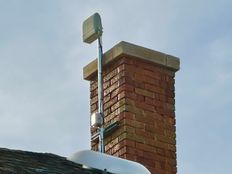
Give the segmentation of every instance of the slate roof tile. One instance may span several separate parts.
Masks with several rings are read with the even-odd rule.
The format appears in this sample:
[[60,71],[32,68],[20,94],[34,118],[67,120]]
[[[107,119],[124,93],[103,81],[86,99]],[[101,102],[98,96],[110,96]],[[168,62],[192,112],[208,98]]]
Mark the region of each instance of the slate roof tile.
[[82,167],[82,165],[74,163],[68,160],[64,157],[48,153],[40,153],[30,152],[18,150],[12,150],[4,148],[0,148],[0,174],[99,174],[103,172],[103,171],[88,169]]

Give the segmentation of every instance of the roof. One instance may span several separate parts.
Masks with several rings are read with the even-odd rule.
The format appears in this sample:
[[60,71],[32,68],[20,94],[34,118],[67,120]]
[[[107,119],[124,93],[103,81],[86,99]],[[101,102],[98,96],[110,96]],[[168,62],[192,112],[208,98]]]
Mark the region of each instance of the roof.
[[39,153],[16,150],[12,150],[3,148],[0,148],[0,174],[54,174],[98,174],[103,173],[103,171],[92,169],[87,169],[82,167],[82,165],[74,163],[68,160],[64,157],[48,153]]
[[[163,53],[150,49],[146,48],[133,44],[123,41],[122,41],[116,45],[105,53],[104,52],[103,65],[104,66],[124,56],[130,56],[150,62],[162,66],[166,67],[174,71],[178,71],[180,67],[180,61],[177,57]],[[94,60],[84,67],[83,72],[84,79],[89,80],[91,80],[91,78],[97,71],[97,59]]]

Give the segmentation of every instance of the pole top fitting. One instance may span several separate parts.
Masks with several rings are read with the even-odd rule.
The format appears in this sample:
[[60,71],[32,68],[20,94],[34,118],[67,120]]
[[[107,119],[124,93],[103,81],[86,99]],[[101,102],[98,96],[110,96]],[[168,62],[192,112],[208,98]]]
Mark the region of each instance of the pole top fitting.
[[83,22],[83,41],[90,44],[91,43],[97,39],[100,38],[103,32],[102,24],[101,22],[101,18],[99,14],[97,13],[94,14],[88,18]]

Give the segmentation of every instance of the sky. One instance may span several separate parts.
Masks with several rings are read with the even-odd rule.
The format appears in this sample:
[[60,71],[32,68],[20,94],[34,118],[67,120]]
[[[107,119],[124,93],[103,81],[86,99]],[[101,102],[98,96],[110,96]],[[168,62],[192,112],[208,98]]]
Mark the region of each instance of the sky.
[[89,104],[89,82],[83,79],[83,67],[97,56],[97,42],[90,45],[82,42],[82,21],[97,11],[101,16],[104,30],[103,37],[103,50],[107,51],[122,40],[179,57],[181,62],[181,69],[176,74],[176,108],[177,130],[177,161],[179,174],[224,174],[231,173],[232,169],[231,163],[232,159],[232,99],[231,95],[232,81],[232,19],[231,15],[232,1],[228,0],[146,0],[102,1],[90,0],[0,0],[0,147],[40,152],[49,152],[64,156],[68,156],[79,150],[90,149],[89,117],[90,113]]

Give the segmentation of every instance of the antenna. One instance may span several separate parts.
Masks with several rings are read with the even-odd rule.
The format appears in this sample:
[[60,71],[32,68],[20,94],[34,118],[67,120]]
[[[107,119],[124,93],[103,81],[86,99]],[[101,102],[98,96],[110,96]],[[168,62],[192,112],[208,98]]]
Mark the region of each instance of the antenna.
[[103,58],[102,39],[102,33],[103,33],[100,14],[96,13],[95,13],[84,21],[83,24],[83,41],[90,44],[91,43],[96,40],[98,40],[98,88],[98,112],[91,115],[91,126],[96,127],[98,128],[99,134],[99,151],[103,153],[104,153],[104,125],[104,117],[103,98],[103,82],[102,68]]

